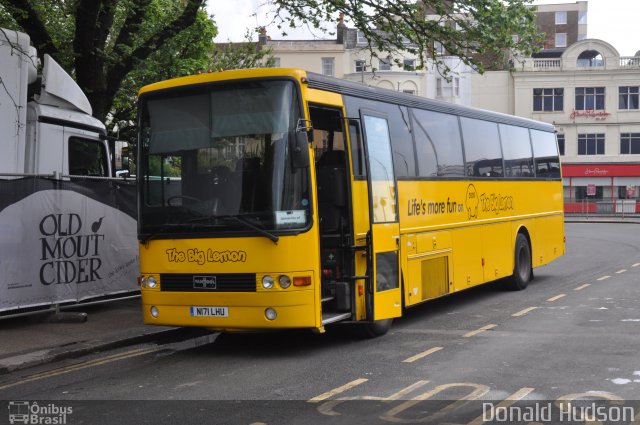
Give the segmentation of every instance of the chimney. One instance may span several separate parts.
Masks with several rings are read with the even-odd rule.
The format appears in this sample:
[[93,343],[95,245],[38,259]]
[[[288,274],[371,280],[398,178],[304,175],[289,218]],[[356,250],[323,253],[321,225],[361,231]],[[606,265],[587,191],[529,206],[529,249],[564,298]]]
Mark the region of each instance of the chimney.
[[339,44],[344,44],[345,33],[346,33],[347,28],[345,24],[344,23],[344,13],[340,11],[339,17],[339,21],[337,25],[336,38],[337,36],[336,43]]
[[258,44],[261,45],[266,45],[268,39],[266,27],[262,26],[264,27],[260,27],[259,31]]

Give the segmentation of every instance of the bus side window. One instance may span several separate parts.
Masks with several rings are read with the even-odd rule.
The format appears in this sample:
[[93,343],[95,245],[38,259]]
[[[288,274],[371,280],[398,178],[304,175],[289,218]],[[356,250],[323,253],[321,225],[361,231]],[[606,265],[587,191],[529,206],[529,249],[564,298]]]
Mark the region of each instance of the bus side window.
[[538,130],[530,130],[531,134],[531,138],[535,160],[536,172],[537,177],[542,178],[560,178],[560,164],[557,146],[557,144],[554,133],[540,131]]
[[360,177],[362,178],[366,177],[366,169],[362,136],[358,120],[349,120],[349,131],[353,168],[353,173],[356,178]]
[[477,177],[504,177],[502,153],[498,131],[498,126],[495,122],[483,121],[465,117],[460,119],[462,128],[464,148],[465,154],[467,175]]

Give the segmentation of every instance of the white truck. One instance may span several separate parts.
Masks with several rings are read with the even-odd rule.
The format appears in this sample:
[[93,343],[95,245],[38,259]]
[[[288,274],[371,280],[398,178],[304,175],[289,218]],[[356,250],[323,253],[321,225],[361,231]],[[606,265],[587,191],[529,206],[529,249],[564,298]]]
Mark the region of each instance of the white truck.
[[92,116],[92,108],[86,96],[75,82],[49,55],[45,55],[40,82],[37,73],[38,58],[27,34],[0,28],[0,120],[0,174],[46,174],[111,176],[111,164],[109,160],[109,151],[104,124]]
[[134,181],[113,178],[109,145],[104,124],[92,116],[92,108],[87,98],[72,78],[48,55],[44,56],[41,76],[37,76],[38,60],[27,34],[0,28],[0,318],[19,315],[137,292],[136,278],[138,274],[138,244],[136,233],[137,201]]

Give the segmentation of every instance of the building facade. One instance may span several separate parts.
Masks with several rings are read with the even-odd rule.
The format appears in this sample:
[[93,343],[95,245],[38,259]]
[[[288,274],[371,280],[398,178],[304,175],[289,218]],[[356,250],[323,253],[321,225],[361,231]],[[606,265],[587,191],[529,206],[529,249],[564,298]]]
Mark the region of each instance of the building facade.
[[563,161],[564,193],[567,212],[595,211],[599,208],[619,212],[622,207],[631,212],[640,196],[640,57],[621,57],[614,47],[602,40],[586,39],[568,46],[558,58],[527,58],[510,71],[488,72],[484,76],[474,75],[472,105],[547,122],[556,125],[559,148]]

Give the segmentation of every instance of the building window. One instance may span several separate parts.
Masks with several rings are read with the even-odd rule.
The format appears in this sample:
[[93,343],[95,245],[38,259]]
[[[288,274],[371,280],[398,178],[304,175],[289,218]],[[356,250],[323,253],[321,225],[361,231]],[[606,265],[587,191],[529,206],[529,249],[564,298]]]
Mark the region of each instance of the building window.
[[577,87],[575,90],[575,110],[605,110],[605,87]]
[[619,109],[639,109],[640,101],[639,103],[640,87],[636,86],[620,86],[619,89]]
[[443,90],[442,78],[437,78],[436,81],[436,96],[441,98]]
[[366,44],[368,43],[367,39],[364,34],[365,33],[360,30],[357,30],[357,44],[361,45],[362,44]]
[[391,58],[379,58],[379,70],[382,71],[390,71],[391,69]]
[[563,134],[557,134],[557,140],[558,148],[560,155],[565,155],[565,135]]
[[325,75],[330,76],[334,76],[335,72],[335,58],[331,57],[332,58],[322,58],[322,74]]
[[563,111],[563,106],[564,88],[533,88],[533,111]]
[[578,16],[578,24],[582,25],[587,24],[587,12],[585,11],[579,11]]
[[567,45],[567,34],[565,33],[556,33],[555,36],[555,47],[566,47]]
[[281,58],[277,57],[274,57],[272,58],[271,67],[276,68],[282,67],[281,66]]
[[409,71],[414,71],[415,69],[415,64],[416,60],[414,59],[405,59],[404,58],[403,63],[404,70]]
[[415,95],[415,90],[407,89],[403,89],[402,91],[403,93]]
[[453,88],[454,96],[459,97],[460,95],[460,78],[458,77],[454,77],[453,80]]
[[621,133],[620,146],[620,154],[640,154],[640,133]]
[[365,72],[366,70],[366,65],[365,60],[356,60],[355,63],[355,72]]
[[555,12],[555,24],[558,25],[562,25],[567,24],[567,12],[565,11],[559,11]]
[[444,54],[445,50],[443,44],[440,42],[436,41],[433,45],[434,46],[434,50],[436,54]]
[[594,134],[578,134],[578,155],[604,155],[605,151],[605,135],[602,133]]

